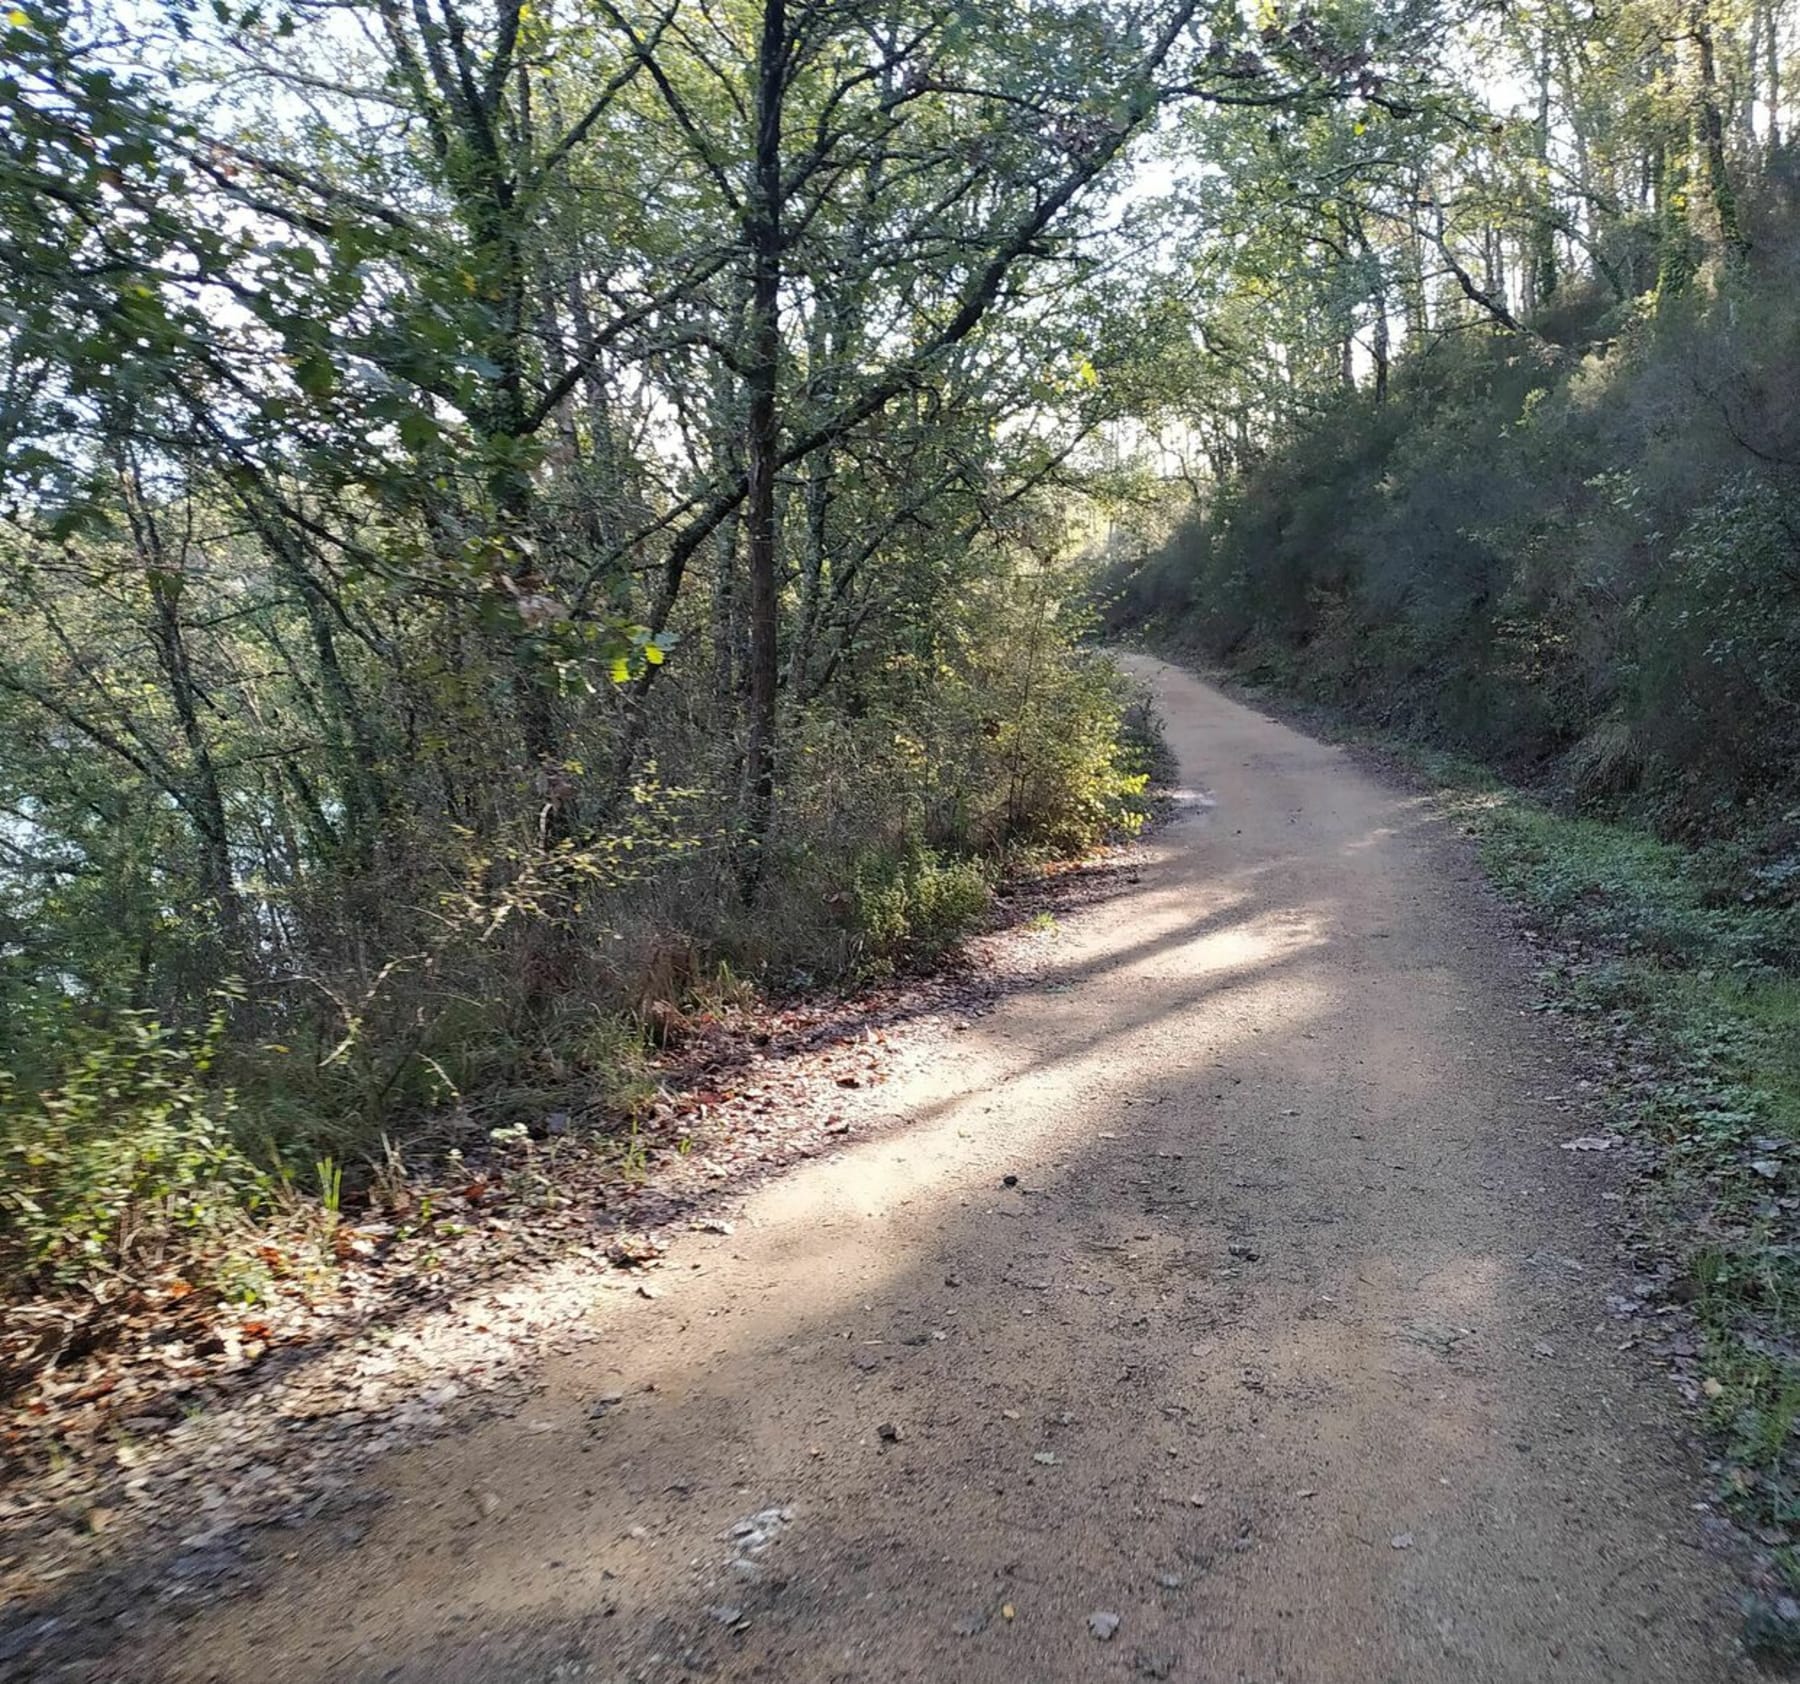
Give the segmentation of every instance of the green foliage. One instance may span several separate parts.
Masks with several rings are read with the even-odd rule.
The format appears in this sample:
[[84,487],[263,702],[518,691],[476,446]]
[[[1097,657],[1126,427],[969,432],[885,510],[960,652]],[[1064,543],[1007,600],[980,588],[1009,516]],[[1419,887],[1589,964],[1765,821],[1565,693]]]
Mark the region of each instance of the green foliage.
[[1800,499],[1748,471],[1732,479],[1692,514],[1670,554],[1665,572],[1644,596],[1637,628],[1638,654],[1626,704],[1650,763],[1685,770],[1698,789],[1718,789],[1726,798],[1787,783],[1800,763],[1800,576]]
[[900,855],[875,856],[860,863],[852,879],[854,937],[864,970],[883,971],[903,962],[927,962],[953,946],[977,924],[990,904],[991,888],[978,863],[968,860],[945,861],[929,849],[919,848]]
[[1561,815],[1533,804],[1509,803],[1496,810],[1487,827],[1490,865],[1501,882],[1549,916],[1571,939],[1593,942],[1620,953],[1740,975],[1788,962],[1800,947],[1800,908],[1720,903],[1712,893],[1707,857],[1627,825]]
[[[1076,854],[1142,822],[1149,739],[1128,740],[1122,724],[1130,695],[1110,661],[1071,648],[1074,625],[1052,596],[1037,622],[1006,617],[999,597],[981,591],[934,626],[935,658],[896,659],[866,683],[860,715],[808,721],[788,785],[785,813],[771,841],[763,897],[752,919],[727,913],[711,938],[748,969],[782,978],[846,976],[930,958],[980,919],[995,871],[1041,858]],[[1072,576],[1053,582],[1073,594],[1081,580]]]
[[0,1071],[0,1285],[11,1291],[28,1282],[70,1285],[149,1265],[210,1240],[269,1201],[270,1180],[247,1159],[233,1138],[235,1100],[210,1075],[226,1025],[220,1010],[201,1034],[180,1034],[142,1013],[118,1013],[100,1029],[67,1020],[46,1027],[38,1048],[60,1066],[50,1084],[36,1092]]
[[1567,290],[1538,332],[1472,334],[1398,362],[1384,402],[1366,388],[1325,394],[1318,413],[1220,484],[1163,547],[1113,568],[1115,623],[1150,623],[1253,676],[1490,762],[1608,812],[1624,801],[1672,834],[1742,838],[1757,824],[1776,826],[1800,797],[1800,507],[1786,463],[1800,447],[1800,410],[1786,376],[1800,343],[1800,307],[1791,284],[1800,220],[1772,185],[1757,202],[1758,250],[1712,297],[1691,294],[1653,311],[1621,313],[1600,292]]

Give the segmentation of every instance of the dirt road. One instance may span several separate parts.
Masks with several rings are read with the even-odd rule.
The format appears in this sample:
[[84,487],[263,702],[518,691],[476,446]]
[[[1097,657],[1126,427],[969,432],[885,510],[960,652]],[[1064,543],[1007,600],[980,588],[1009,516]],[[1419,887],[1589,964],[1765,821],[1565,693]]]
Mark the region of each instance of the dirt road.
[[1694,1474],[1663,1391],[1632,1371],[1604,1309],[1610,1265],[1596,1164],[1564,1151],[1568,1052],[1529,1010],[1530,984],[1459,842],[1418,801],[1173,669],[1145,660],[1189,789],[1125,893],[1065,921],[1038,984],[916,1058],[888,1098],[910,1125],[805,1166],[754,1195],[734,1235],[688,1237],[660,1276],[660,1296],[616,1303],[608,1341],[557,1369],[519,1416],[391,1462],[377,1480],[391,1497],[359,1540],[327,1527],[294,1539],[294,1558],[262,1600],[219,1608],[109,1676],[245,1682],[781,1679],[786,1684],[1034,1684],[1148,1676],[1213,1684],[1699,1683],[1739,1676],[1725,1570],[1701,1549]]

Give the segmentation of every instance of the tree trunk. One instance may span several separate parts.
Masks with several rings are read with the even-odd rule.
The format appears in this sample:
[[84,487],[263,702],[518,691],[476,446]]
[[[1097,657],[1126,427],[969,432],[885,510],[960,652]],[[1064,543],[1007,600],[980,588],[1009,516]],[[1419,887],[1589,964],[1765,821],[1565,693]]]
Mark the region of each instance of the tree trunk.
[[153,638],[171,701],[191,762],[189,797],[184,806],[193,820],[200,851],[199,887],[215,912],[220,939],[230,959],[244,955],[242,904],[235,886],[226,813],[211,748],[199,718],[197,694],[178,609],[180,581],[155,554],[150,555],[149,580],[153,611]]
[[1555,236],[1556,212],[1549,171],[1549,146],[1551,99],[1551,37],[1547,25],[1541,37],[1537,68],[1538,84],[1537,114],[1533,133],[1533,152],[1537,177],[1534,187],[1538,202],[1534,205],[1530,253],[1527,270],[1525,308],[1527,313],[1548,303],[1555,293],[1558,281]]
[[1660,293],[1676,294],[1686,289],[1694,270],[1693,240],[1688,211],[1689,171],[1686,147],[1666,146],[1659,151],[1655,167],[1655,197],[1659,245],[1657,286]]
[[281,570],[301,599],[324,692],[335,720],[333,751],[344,759],[339,778],[343,815],[343,835],[349,862],[355,870],[367,870],[374,862],[376,846],[388,802],[375,733],[339,658],[330,602],[325,590],[277,522],[258,523]]
[[1772,3],[1765,7],[1767,34],[1768,94],[1768,131],[1766,139],[1766,155],[1773,159],[1781,149],[1781,74],[1780,7]]
[[711,620],[715,722],[719,730],[735,739],[740,727],[738,639],[738,556],[740,520],[735,515],[722,521],[710,540],[714,559],[712,587]]
[[1429,208],[1426,198],[1428,190],[1422,178],[1415,174],[1412,186],[1413,215],[1408,219],[1406,247],[1407,262],[1401,280],[1408,353],[1416,353],[1422,346],[1429,332],[1429,308],[1425,286],[1424,237],[1421,222]]
[[780,432],[777,398],[780,344],[782,110],[788,58],[785,0],[764,0],[755,87],[755,149],[745,217],[745,238],[750,260],[751,285],[744,381],[747,396],[745,516],[750,663],[744,801],[745,851],[741,873],[746,895],[753,894],[761,876],[761,853],[773,819],[779,664],[776,493]]
[[[829,532],[835,452],[825,446],[807,460],[803,490],[805,540],[801,563],[799,603],[789,650],[786,684],[790,698],[805,695],[830,564]],[[833,330],[837,303],[822,300],[817,304],[809,345],[809,386],[822,404],[829,404],[835,397],[834,371],[839,335]]]
[[1388,315],[1388,302],[1385,288],[1378,285],[1373,296],[1374,318],[1371,341],[1374,370],[1374,397],[1378,405],[1385,403],[1388,393],[1390,362],[1390,333]]
[[1728,168],[1725,147],[1725,126],[1715,59],[1714,35],[1707,0],[1696,0],[1690,14],[1693,43],[1696,55],[1696,138],[1710,203],[1711,236],[1715,238],[1727,262],[1736,263],[1746,251],[1735,195]]

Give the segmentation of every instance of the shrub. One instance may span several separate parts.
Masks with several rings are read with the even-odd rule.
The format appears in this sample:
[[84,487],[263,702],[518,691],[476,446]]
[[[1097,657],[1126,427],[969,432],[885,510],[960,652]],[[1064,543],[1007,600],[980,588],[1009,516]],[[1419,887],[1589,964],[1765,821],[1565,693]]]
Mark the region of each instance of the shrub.
[[854,916],[857,945],[863,968],[877,971],[891,969],[900,962],[925,962],[946,952],[979,923],[991,900],[990,884],[976,861],[944,859],[928,848],[919,847],[898,855],[876,855],[860,863],[853,879]]
[[1639,733],[1653,755],[1683,784],[1729,802],[1791,776],[1800,754],[1800,502],[1753,476],[1741,473],[1692,518],[1639,609],[1640,652],[1632,685]]
[[270,1180],[247,1159],[232,1138],[233,1095],[210,1084],[208,1075],[225,1029],[223,1011],[199,1034],[179,1034],[142,1012],[117,1014],[104,1028],[71,1027],[58,1031],[63,1066],[53,1085],[41,1092],[23,1091],[6,1072],[0,1072],[0,1276],[10,1288],[32,1283],[67,1286],[162,1259],[172,1248],[199,1243],[268,1201]]

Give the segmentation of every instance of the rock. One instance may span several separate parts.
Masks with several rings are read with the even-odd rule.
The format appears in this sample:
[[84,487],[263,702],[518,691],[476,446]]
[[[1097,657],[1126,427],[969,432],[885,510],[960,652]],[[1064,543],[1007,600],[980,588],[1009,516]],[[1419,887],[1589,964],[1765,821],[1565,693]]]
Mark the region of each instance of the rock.
[[877,1436],[882,1442],[891,1443],[900,1442],[904,1436],[902,1428],[898,1424],[891,1422],[883,1422],[877,1426]]
[[1228,1248],[1229,1255],[1242,1261],[1253,1262],[1260,1261],[1261,1255],[1258,1250],[1247,1244],[1230,1244]]
[[1393,1536],[1390,1541],[1391,1547],[1397,1550],[1404,1550],[1413,1547],[1414,1540],[1411,1532],[1401,1532]]
[[1132,1663],[1134,1672],[1142,1676],[1159,1680],[1167,1679],[1172,1676],[1176,1665],[1176,1656],[1172,1653],[1141,1650],[1135,1652]]
[[662,1248],[646,1235],[639,1233],[620,1233],[606,1248],[607,1258],[618,1268],[641,1268],[662,1255]]
[[1015,1174],[1009,1174],[1002,1176],[1002,1186],[1008,1188],[1016,1188],[1019,1184],[1019,1177]]
[[1183,1576],[1178,1573],[1170,1572],[1157,1575],[1156,1582],[1159,1587],[1166,1590],[1177,1590],[1183,1588],[1186,1582]]
[[1087,1625],[1091,1635],[1098,1641],[1107,1642],[1114,1638],[1123,1620],[1118,1613],[1100,1611],[1089,1615]]
[[793,1510],[786,1508],[768,1508],[735,1523],[727,1534],[740,1558],[758,1553],[767,1547],[792,1518]]
[[744,1619],[743,1610],[737,1606],[727,1605],[717,1605],[707,1608],[708,1615],[719,1624],[729,1627],[741,1624]]

